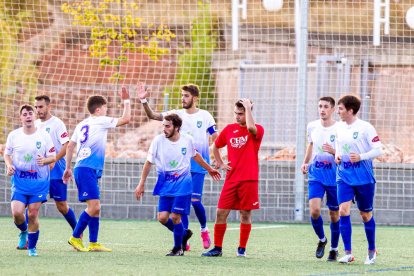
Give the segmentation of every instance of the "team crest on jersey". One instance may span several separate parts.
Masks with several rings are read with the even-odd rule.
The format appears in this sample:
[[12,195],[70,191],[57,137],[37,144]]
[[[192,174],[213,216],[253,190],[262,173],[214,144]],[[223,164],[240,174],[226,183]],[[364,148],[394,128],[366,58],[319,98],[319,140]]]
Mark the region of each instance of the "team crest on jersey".
[[335,141],[335,135],[331,135],[330,137],[330,141],[333,142]]
[[183,155],[186,155],[187,151],[187,148],[182,148],[181,151]]
[[202,127],[202,121],[197,121],[197,127],[200,128]]
[[356,139],[357,139],[358,135],[358,132],[354,132],[353,134],[353,138]]
[[42,142],[38,141],[36,143],[36,148],[39,149],[41,148],[41,143]]
[[49,133],[50,133],[50,128],[49,127],[44,130]]

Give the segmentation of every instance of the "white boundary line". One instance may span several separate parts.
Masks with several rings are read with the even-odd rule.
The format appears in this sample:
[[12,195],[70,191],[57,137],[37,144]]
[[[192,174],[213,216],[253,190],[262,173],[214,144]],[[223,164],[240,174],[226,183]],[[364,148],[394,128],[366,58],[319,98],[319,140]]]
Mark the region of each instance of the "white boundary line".
[[[270,229],[285,228],[289,226],[286,225],[272,225],[268,226],[262,226],[252,227],[252,230],[259,230],[266,229]],[[241,229],[238,227],[234,227],[232,228],[227,228],[228,231],[232,231],[239,230]]]

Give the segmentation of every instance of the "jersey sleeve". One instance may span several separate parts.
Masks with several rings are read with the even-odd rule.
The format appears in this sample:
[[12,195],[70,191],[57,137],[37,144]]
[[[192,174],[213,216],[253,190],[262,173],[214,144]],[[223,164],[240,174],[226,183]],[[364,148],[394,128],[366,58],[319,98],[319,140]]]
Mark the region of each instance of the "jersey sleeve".
[[366,136],[369,145],[371,149],[377,148],[381,148],[381,142],[377,133],[375,129],[372,125],[368,123],[367,126],[367,133],[366,131],[367,138]]
[[69,137],[66,126],[65,125],[61,120],[57,126],[56,130],[58,137],[58,139],[61,145],[63,145],[69,141]]
[[262,140],[262,139],[264,135],[264,129],[261,125],[257,125],[256,123],[257,132],[255,136],[254,137],[255,140]]
[[79,125],[77,125],[71,137],[70,141],[71,141],[75,143],[77,143],[79,131]]
[[313,127],[312,129],[312,124],[310,123],[308,123],[306,133],[308,143],[313,143],[311,135],[312,131]]
[[217,132],[217,131],[216,123],[212,115],[208,112],[206,112],[207,116],[207,132],[211,135]]
[[12,136],[13,136],[12,132],[11,134],[9,134],[6,141],[5,150],[5,154],[10,155],[10,157],[13,153],[13,142],[14,140]]
[[194,141],[192,137],[189,136],[189,138],[188,147],[192,158],[193,157],[197,154],[197,151],[194,145]]
[[104,128],[115,128],[117,126],[118,120],[119,119],[111,117],[105,116],[103,116],[102,119]]
[[221,131],[217,138],[214,142],[217,148],[221,148],[226,146],[227,142],[226,139],[226,135],[228,128],[228,126],[227,126],[222,130],[224,131]]
[[155,142],[159,139],[155,138],[151,143],[147,154],[147,161],[153,164],[155,163],[155,156],[157,149],[157,142]]
[[52,156],[56,156],[56,151],[52,140],[49,134],[50,133],[45,132],[44,139],[45,137],[46,147],[46,155],[47,157]]

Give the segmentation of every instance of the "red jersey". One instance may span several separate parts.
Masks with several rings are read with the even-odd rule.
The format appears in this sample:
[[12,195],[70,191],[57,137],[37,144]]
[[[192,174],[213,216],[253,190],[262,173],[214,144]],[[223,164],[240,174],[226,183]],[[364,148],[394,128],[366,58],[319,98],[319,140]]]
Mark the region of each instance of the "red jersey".
[[220,133],[218,137],[215,141],[215,144],[217,148],[227,147],[229,165],[232,169],[226,173],[226,181],[232,182],[236,182],[250,180],[258,180],[259,169],[258,158],[258,154],[264,133],[264,128],[260,125],[256,124],[257,132],[255,136],[250,133],[247,129],[247,127],[241,127],[239,124],[235,123],[226,126]]

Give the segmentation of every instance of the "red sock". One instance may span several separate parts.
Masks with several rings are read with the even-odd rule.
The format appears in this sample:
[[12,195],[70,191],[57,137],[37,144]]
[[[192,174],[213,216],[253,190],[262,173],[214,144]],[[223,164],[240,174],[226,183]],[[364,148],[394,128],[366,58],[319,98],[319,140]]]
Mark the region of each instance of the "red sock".
[[240,236],[239,247],[243,248],[247,248],[246,247],[249,237],[251,230],[252,225],[250,224],[245,224],[241,223],[240,226]]
[[222,247],[224,236],[227,226],[227,224],[215,224],[214,227],[214,245],[218,247]]

